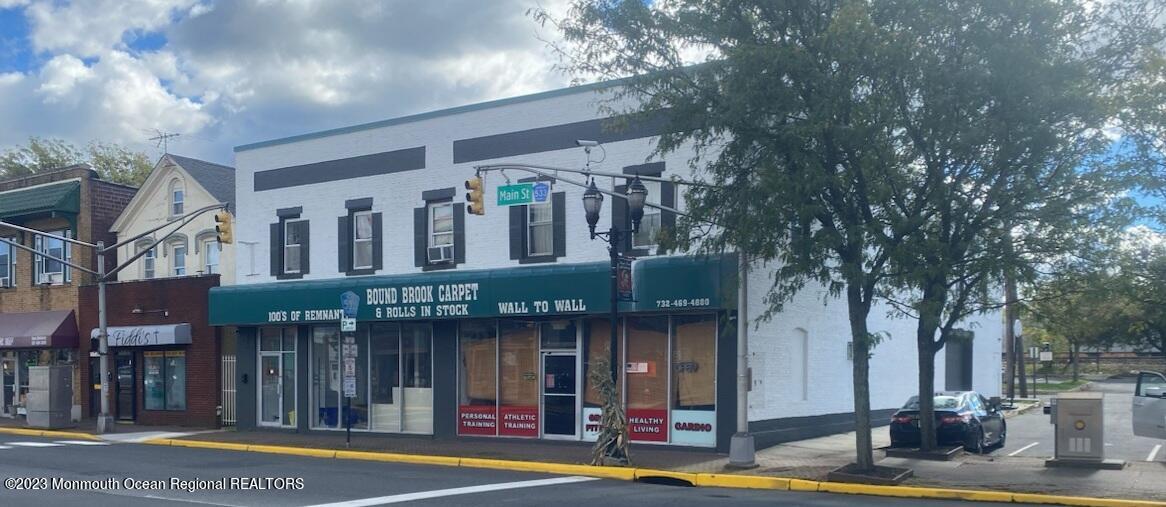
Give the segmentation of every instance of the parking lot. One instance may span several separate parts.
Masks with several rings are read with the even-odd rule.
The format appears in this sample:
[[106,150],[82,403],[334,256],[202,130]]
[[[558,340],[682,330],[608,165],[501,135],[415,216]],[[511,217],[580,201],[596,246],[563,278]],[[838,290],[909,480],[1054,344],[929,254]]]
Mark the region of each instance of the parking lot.
[[[1134,436],[1132,430],[1131,414],[1132,396],[1135,387],[1134,379],[1119,379],[1095,382],[1086,386],[1087,390],[1104,393],[1105,458],[1120,459],[1130,462],[1166,462],[1166,452],[1162,449],[1166,442]],[[991,453],[995,457],[1052,457],[1054,453],[1054,428],[1050,421],[1050,417],[1038,408],[1021,415],[1008,419],[1008,436],[1006,446]],[[1047,402],[1047,397],[1041,396]]]

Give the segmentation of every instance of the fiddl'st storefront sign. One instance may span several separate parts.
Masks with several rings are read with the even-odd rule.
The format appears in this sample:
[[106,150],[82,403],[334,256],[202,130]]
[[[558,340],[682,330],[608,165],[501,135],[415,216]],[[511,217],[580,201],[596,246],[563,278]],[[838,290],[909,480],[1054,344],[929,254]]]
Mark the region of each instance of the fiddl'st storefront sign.
[[[340,294],[351,291],[360,298],[357,321],[398,320],[428,320],[517,316],[579,315],[610,312],[610,267],[607,262],[569,265],[538,266],[489,270],[288,282],[220,287],[212,288],[210,296],[210,321],[212,325],[256,325],[283,323],[335,322],[346,316],[338,304]],[[638,281],[636,303],[620,303],[623,311],[645,311],[671,309],[673,305],[658,305],[663,299],[690,302],[689,308],[720,308],[721,302],[733,300],[722,296],[722,275],[736,273],[731,264],[725,270],[723,258],[651,259],[637,262],[637,270],[651,274],[651,284]]]

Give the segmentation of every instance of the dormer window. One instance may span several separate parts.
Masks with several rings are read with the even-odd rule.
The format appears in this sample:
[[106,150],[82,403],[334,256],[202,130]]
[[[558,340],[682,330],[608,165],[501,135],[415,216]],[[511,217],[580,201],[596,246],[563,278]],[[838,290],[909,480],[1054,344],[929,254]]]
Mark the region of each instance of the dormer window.
[[184,187],[181,180],[176,179],[172,181],[170,188],[170,194],[171,198],[170,203],[170,214],[173,218],[184,214]]

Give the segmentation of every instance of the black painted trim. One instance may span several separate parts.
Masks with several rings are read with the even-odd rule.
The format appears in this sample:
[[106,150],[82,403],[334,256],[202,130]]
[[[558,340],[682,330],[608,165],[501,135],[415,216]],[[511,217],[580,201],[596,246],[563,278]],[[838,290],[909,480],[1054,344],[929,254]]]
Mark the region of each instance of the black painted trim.
[[291,187],[401,172],[425,168],[426,148],[423,146],[406,149],[274,169],[257,172],[254,176],[254,188],[255,192]]
[[455,196],[457,190],[453,187],[446,188],[422,191],[422,200],[427,201],[435,201],[451,199]]
[[291,218],[298,218],[302,213],[302,206],[296,206],[298,207],[285,208],[281,208],[276,210],[277,217],[282,219]]
[[365,197],[367,198],[351,199],[345,201],[345,208],[351,211],[362,211],[371,209],[373,202],[373,198],[369,197]]
[[668,119],[665,114],[658,112],[645,118],[609,118],[584,121],[466,139],[455,140],[453,144],[454,163],[462,163],[564,149],[577,148],[576,140],[583,139],[606,143],[657,136],[665,130]]
[[[811,416],[784,418],[750,422],[750,433],[754,436],[755,446],[759,449],[782,443],[853,431],[855,426],[855,418],[852,412]],[[889,426],[891,416],[897,409],[871,410],[871,427]]]

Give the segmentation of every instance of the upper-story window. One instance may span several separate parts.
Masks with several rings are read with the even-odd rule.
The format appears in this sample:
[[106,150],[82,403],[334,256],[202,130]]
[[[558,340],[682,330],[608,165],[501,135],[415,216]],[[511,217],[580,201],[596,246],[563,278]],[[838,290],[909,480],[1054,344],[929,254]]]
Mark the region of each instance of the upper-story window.
[[173,276],[183,276],[187,274],[186,265],[187,249],[187,245],[185,241],[176,241],[171,243],[172,271],[171,270]]
[[510,258],[518,260],[522,263],[554,262],[557,258],[565,256],[566,245],[565,220],[566,209],[564,192],[551,192],[545,202],[509,207],[510,237]]
[[184,215],[184,203],[185,197],[184,186],[181,180],[176,179],[171,182],[170,189],[170,215],[173,217]]
[[527,256],[550,256],[553,252],[553,216],[551,203],[545,203],[528,205],[527,238]]
[[296,219],[284,221],[283,260],[283,274],[302,274],[304,261],[307,253],[305,248],[306,238],[308,234],[308,221]]
[[35,261],[34,278],[37,284],[55,285],[62,284],[70,280],[69,268],[60,260],[69,261],[71,252],[68,243],[58,237],[70,237],[70,230],[56,230],[45,232],[56,237],[43,236],[39,234],[35,236],[35,249],[51,258],[37,255]]
[[145,254],[141,257],[142,263],[142,279],[153,279],[156,275],[156,263],[157,255],[156,248],[149,248],[152,242],[146,241],[137,245],[138,252],[145,250]]
[[[15,258],[14,253],[14,248],[5,242],[0,241],[0,288],[14,287]],[[13,242],[18,242],[18,238],[14,237],[5,237],[2,239]]]
[[309,244],[310,236],[309,221],[300,217],[302,213],[302,207],[277,209],[278,222],[270,224],[270,275],[280,279],[299,278],[309,273],[310,259],[310,251]]
[[[644,206],[643,217],[640,223],[638,231],[632,235],[632,245],[633,249],[646,249],[654,247],[657,243],[657,239],[661,229],[661,218],[662,214],[660,209],[648,206]],[[647,190],[648,200],[659,203],[661,194],[661,183],[654,181],[641,181]]]
[[373,269],[373,215],[371,211],[359,211],[352,214],[353,221],[352,234],[352,266],[354,270],[369,269]]
[[458,264],[465,262],[465,204],[452,202],[456,190],[452,187],[421,192],[424,206],[414,209],[414,229],[415,265],[425,270],[454,268]]
[[428,259],[430,263],[447,263],[453,261],[453,246],[454,242],[453,219],[453,207],[452,202],[429,203],[429,212]]
[[216,274],[220,273],[219,267],[220,259],[221,247],[216,238],[203,239],[202,246],[204,261],[204,272],[207,274]]

